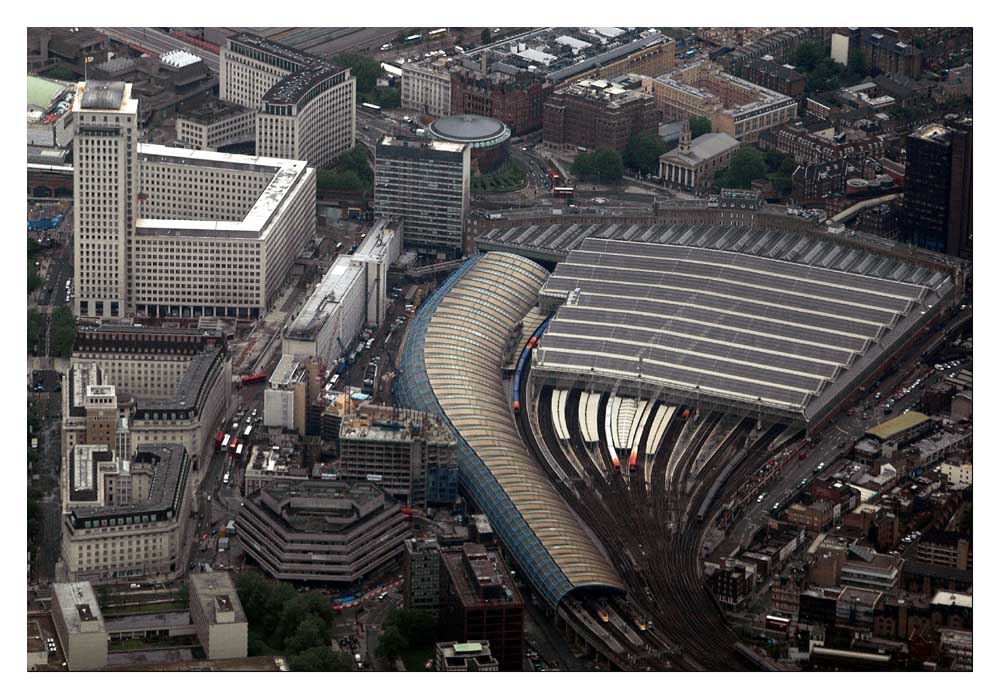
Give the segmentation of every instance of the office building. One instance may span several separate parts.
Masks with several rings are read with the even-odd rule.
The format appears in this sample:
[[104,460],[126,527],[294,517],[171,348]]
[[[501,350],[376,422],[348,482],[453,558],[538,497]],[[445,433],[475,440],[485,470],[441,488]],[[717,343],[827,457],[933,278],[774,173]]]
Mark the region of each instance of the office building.
[[219,69],[219,95],[222,100],[256,110],[256,152],[257,156],[308,161],[313,167],[325,167],[333,163],[340,155],[354,146],[356,137],[355,80],[348,69],[253,34],[242,33],[227,39],[220,52]]
[[[222,331],[148,327],[105,324],[79,327],[62,396],[62,456],[67,464],[76,445],[99,445],[128,459],[132,444],[176,443],[182,445],[190,456],[194,468],[207,463],[211,456],[216,425],[228,411],[232,394],[231,361]],[[62,473],[64,494],[68,475],[65,468]]]
[[712,121],[712,131],[725,133],[744,143],[755,143],[762,132],[794,119],[797,114],[797,102],[794,98],[723,72],[719,66],[708,61],[699,61],[688,66],[681,67],[657,77],[643,77],[642,90],[655,97],[665,119],[688,119],[693,116],[703,117]]
[[414,609],[426,611],[436,619],[438,619],[441,601],[441,550],[438,542],[435,538],[419,539],[411,538],[406,541],[403,559],[403,600],[405,609]]
[[387,281],[389,269],[399,257],[404,235],[404,225],[397,219],[377,219],[364,235],[364,240],[353,255],[338,255],[334,263],[324,275],[285,332],[282,342],[282,353],[300,360],[315,358],[331,369],[337,366],[340,359],[346,356],[352,343],[365,327],[377,328],[384,322],[389,304]]
[[401,108],[409,110],[416,110],[428,115],[436,117],[445,116],[451,114],[451,92],[452,78],[445,65],[436,62],[427,64],[404,63],[401,67]]
[[435,670],[446,672],[495,672],[499,670],[499,663],[491,654],[489,641],[472,641],[464,643],[448,642],[436,644],[435,663]]
[[457,496],[456,440],[448,427],[437,417],[418,411],[369,405],[343,418],[340,429],[340,461],[337,471],[340,480],[376,483],[388,494],[406,503],[408,507],[424,507],[430,504],[450,504]]
[[948,629],[942,631],[940,635],[940,660],[943,668],[952,671],[973,672],[973,635],[971,631]]
[[254,140],[256,114],[254,110],[238,105],[210,99],[177,116],[175,122],[176,138],[194,150],[207,150],[216,151],[223,147]]
[[227,571],[208,573],[193,573],[189,578],[190,616],[207,659],[247,658],[247,644],[248,622],[231,576]]
[[410,525],[401,512],[401,506],[374,484],[321,481],[275,480],[266,484],[253,496],[247,499],[237,518],[241,541],[248,556],[270,575],[280,580],[317,581],[344,584],[355,584],[402,554],[404,542],[410,534]]
[[78,83],[73,109],[79,131],[74,141],[74,190],[76,194],[74,225],[74,311],[78,317],[110,320],[133,316],[179,317],[222,316],[257,318],[269,308],[296,256],[315,230],[315,172],[302,162],[179,149],[136,143],[136,102],[127,83]]
[[641,79],[637,77],[632,81],[581,80],[555,92],[545,101],[543,125],[543,141],[548,147],[566,149],[579,147],[624,150],[632,136],[645,132],[655,132],[659,123],[661,114],[653,97],[638,90],[629,88],[629,84],[641,85]]
[[480,544],[464,543],[461,549],[442,550],[442,599],[441,616],[446,628],[444,637],[461,642],[483,639],[489,642],[492,654],[497,659],[500,671],[521,671],[523,659],[523,599],[510,578],[505,564],[495,551],[489,551]]
[[425,254],[449,259],[462,256],[464,248],[464,226],[470,199],[470,148],[465,144],[436,141],[406,140],[387,135],[377,143],[374,191],[375,216],[402,220],[404,228],[403,247]]
[[908,137],[906,143],[906,175],[903,207],[901,212],[900,239],[915,245],[948,254],[972,259],[972,119],[955,119],[946,124],[932,124],[919,128]]
[[268,385],[264,392],[263,425],[267,427],[278,427],[305,435],[305,427],[308,375],[305,366],[292,355],[283,354],[268,381]]
[[134,453],[109,451],[100,446],[82,445],[75,447],[69,460],[64,464],[65,480],[61,559],[57,567],[57,577],[77,581],[89,580],[103,583],[132,578],[174,579],[184,574],[185,552],[188,542],[185,530],[190,510],[190,460],[183,446],[176,444],[139,445]]
[[99,670],[107,666],[108,639],[102,614],[92,586],[89,582],[77,582],[73,583],[56,583],[52,585],[52,617],[59,641],[65,655],[67,668],[71,671]]

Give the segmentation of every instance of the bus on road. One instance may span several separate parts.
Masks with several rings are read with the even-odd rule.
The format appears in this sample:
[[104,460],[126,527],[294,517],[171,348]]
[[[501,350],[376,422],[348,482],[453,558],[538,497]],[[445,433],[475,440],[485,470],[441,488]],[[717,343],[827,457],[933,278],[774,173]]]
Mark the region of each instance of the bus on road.
[[380,114],[382,110],[381,106],[375,104],[369,103],[362,103],[361,108],[369,112]]
[[220,446],[223,451],[227,450],[230,442],[231,437],[228,433],[225,434]]
[[564,198],[569,199],[574,196],[574,187],[553,187],[552,191],[554,196],[558,198]]

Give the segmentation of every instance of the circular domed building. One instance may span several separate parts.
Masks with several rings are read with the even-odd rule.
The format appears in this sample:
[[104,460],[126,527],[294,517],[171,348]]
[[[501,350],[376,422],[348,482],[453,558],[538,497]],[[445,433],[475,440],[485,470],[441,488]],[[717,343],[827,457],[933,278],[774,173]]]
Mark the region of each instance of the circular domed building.
[[430,125],[429,130],[434,139],[455,143],[467,144],[472,148],[471,157],[472,167],[480,172],[491,172],[505,162],[507,155],[507,146],[512,131],[502,122],[492,117],[464,114],[440,117]]

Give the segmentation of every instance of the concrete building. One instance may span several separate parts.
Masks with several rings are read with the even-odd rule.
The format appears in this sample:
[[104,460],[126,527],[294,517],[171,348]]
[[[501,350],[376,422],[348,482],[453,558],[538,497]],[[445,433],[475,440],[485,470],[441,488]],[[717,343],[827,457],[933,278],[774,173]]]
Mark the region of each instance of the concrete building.
[[308,375],[304,365],[295,359],[293,355],[283,354],[268,381],[268,386],[264,393],[263,425],[267,427],[280,427],[287,430],[293,430],[305,435]]
[[193,573],[189,578],[189,593],[191,618],[207,659],[247,658],[247,642],[248,622],[229,572]]
[[950,671],[973,672],[973,635],[971,631],[949,629],[941,631],[940,640],[940,656],[942,664]]
[[972,485],[973,468],[971,463],[947,463],[941,464],[941,470],[942,476],[946,478],[950,486],[954,488],[968,487]]
[[376,216],[401,220],[404,226],[404,247],[442,258],[461,257],[465,248],[464,227],[470,200],[470,149],[467,145],[437,141],[406,140],[386,135],[377,143],[375,156],[374,207]]
[[243,486],[244,495],[251,496],[258,492],[262,487],[276,480],[304,481],[309,479],[309,471],[303,466],[302,455],[299,450],[274,446],[254,446],[249,457],[244,475]]
[[221,147],[254,140],[256,117],[256,111],[245,107],[216,100],[208,100],[177,117],[175,123],[177,139],[183,142],[195,150],[207,150],[216,151]]
[[457,496],[456,440],[448,427],[437,417],[418,411],[369,405],[343,418],[340,429],[340,462],[337,470],[340,480],[378,483],[388,494],[400,499],[411,507],[453,503]]
[[339,67],[319,58],[252,34],[242,33],[227,39],[220,52],[219,73],[219,95],[222,100],[257,110],[256,137],[258,156],[304,160],[316,167],[329,166],[340,154],[354,147],[356,134],[355,81],[348,68]]
[[348,354],[351,343],[365,327],[378,327],[384,322],[389,303],[387,280],[389,269],[399,257],[404,235],[404,225],[397,219],[377,219],[353,255],[339,255],[334,263],[324,275],[285,332],[282,342],[282,352],[299,360],[316,358],[328,368],[336,367],[340,359]]
[[442,602],[441,617],[446,626],[445,637],[466,643],[475,638],[488,641],[501,671],[521,671],[523,659],[524,615],[522,597],[509,576],[505,565],[496,552],[489,551],[480,544],[465,543],[461,550],[442,550]]
[[353,483],[276,480],[263,486],[257,494],[247,499],[237,518],[240,536],[246,552],[268,574],[280,580],[320,581],[342,584],[355,584],[399,556],[410,533],[410,527],[398,504],[372,483]]
[[67,668],[71,671],[99,670],[107,666],[108,639],[102,614],[92,586],[89,582],[77,582],[73,583],[56,583],[52,585],[52,616],[57,635],[66,658]]
[[435,670],[447,672],[495,672],[499,670],[499,663],[491,654],[489,641],[472,641],[464,643],[448,642],[436,644],[435,663]]
[[654,132],[659,124],[661,114],[653,97],[636,89],[630,89],[627,84],[641,85],[641,80],[637,75],[633,81],[582,80],[554,92],[545,102],[543,122],[543,142],[550,147],[560,149],[572,149],[576,147],[596,148],[603,147],[621,151],[626,147],[631,136],[646,132]]
[[866,438],[872,440],[875,444],[880,445],[890,442],[903,446],[912,442],[933,430],[935,423],[926,415],[915,411],[911,411],[880,423],[868,429],[865,434]]
[[74,221],[74,311],[78,317],[110,320],[133,316],[197,317],[202,315],[258,318],[269,308],[297,254],[315,232],[315,172],[300,161],[258,158],[137,143],[135,116],[137,105],[128,83],[78,83],[73,109],[79,132],[74,141],[74,191],[77,197]]
[[970,536],[957,532],[934,529],[926,532],[919,540],[916,546],[916,561],[931,565],[973,571],[972,541]]
[[791,97],[723,72],[719,66],[707,61],[699,61],[688,66],[682,67],[656,77],[643,77],[642,90],[655,97],[665,119],[687,119],[693,116],[704,117],[712,121],[712,131],[725,133],[741,142],[752,143],[757,141],[761,132],[794,119],[797,114],[797,101]]
[[403,600],[405,609],[416,609],[426,611],[436,619],[438,618],[441,604],[441,549],[437,540],[432,538],[424,539],[411,538],[406,541],[403,559]]
[[451,114],[451,76],[446,67],[438,63],[424,64],[404,63],[401,67],[401,108],[411,110],[417,110],[428,115],[438,117]]
[[733,155],[740,147],[739,141],[725,133],[708,133],[691,140],[689,130],[685,129],[678,147],[660,156],[659,161],[659,175],[665,184],[688,189],[703,189],[713,185],[715,173],[727,167]]
[[78,446],[64,468],[67,472],[62,537],[62,550],[57,575],[63,579],[108,582],[119,579],[176,578],[184,573],[185,554],[188,541],[185,529],[190,511],[190,461],[183,446],[175,444],[140,445],[134,453],[119,454],[89,445]]

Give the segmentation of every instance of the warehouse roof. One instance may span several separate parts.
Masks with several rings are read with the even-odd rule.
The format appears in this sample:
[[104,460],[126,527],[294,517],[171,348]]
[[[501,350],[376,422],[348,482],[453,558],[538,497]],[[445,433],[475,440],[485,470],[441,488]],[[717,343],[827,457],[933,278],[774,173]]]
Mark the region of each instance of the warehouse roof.
[[544,307],[560,306],[540,344],[534,372],[632,380],[697,397],[748,404],[809,419],[857,377],[857,371],[884,353],[939,297],[928,287],[723,250],[597,238],[589,238],[558,265],[541,290]]
[[911,411],[881,423],[869,429],[866,434],[876,437],[881,441],[886,441],[899,434],[916,426],[926,422],[930,419],[927,415],[915,411]]
[[458,460],[463,483],[536,588],[553,607],[572,589],[583,586],[622,587],[621,581],[595,543],[589,537],[518,435],[498,373],[505,346],[516,322],[533,307],[546,275],[545,269],[527,259],[499,252],[471,258],[425,303],[410,329],[396,392],[402,403],[441,414],[451,423],[459,437]]

